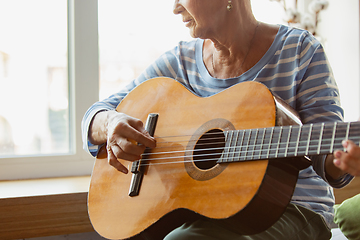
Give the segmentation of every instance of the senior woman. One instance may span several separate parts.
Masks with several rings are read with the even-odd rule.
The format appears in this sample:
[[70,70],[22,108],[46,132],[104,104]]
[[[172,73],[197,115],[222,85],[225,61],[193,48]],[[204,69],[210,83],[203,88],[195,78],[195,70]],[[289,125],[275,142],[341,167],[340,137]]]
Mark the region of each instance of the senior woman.
[[[170,77],[184,85],[188,90],[201,97],[208,97],[240,82],[251,81],[261,82],[284,100],[299,113],[303,123],[341,121],[343,112],[339,103],[338,91],[321,44],[309,32],[280,25],[271,25],[257,21],[252,12],[250,0],[176,0],[174,6],[174,14],[181,15],[184,23],[194,40],[190,42],[180,42],[178,46],[164,54],[158,59],[125,89],[90,107],[83,119],[83,131],[84,147],[95,157],[101,144],[107,143],[108,162],[119,171],[126,173],[129,171],[117,160],[122,159],[132,161],[140,159],[145,147],[153,148],[157,145],[155,139],[146,132],[141,121],[114,110],[127,94],[139,84],[151,78],[162,76]],[[221,227],[210,221],[201,220],[191,223],[187,223],[170,233],[165,239],[278,239],[328,239],[332,236],[328,226],[332,223],[334,199],[330,186],[343,187],[351,181],[352,176],[359,175],[360,148],[350,141],[343,141],[346,152],[339,150],[335,151],[336,161],[333,156],[312,156],[312,166],[300,172],[298,182],[290,204],[281,218],[271,227],[265,231],[251,236],[243,236]],[[131,140],[142,144],[136,146]]]

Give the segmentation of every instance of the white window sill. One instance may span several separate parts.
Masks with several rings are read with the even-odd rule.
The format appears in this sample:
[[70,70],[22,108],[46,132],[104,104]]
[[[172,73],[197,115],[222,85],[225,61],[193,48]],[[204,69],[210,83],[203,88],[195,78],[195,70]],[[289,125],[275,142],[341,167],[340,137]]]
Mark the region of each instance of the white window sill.
[[40,179],[27,180],[9,181],[0,181],[0,199],[9,198],[29,197],[60,194],[68,194],[84,192],[88,192],[90,180],[90,176],[82,176],[78,177],[66,177],[62,178]]

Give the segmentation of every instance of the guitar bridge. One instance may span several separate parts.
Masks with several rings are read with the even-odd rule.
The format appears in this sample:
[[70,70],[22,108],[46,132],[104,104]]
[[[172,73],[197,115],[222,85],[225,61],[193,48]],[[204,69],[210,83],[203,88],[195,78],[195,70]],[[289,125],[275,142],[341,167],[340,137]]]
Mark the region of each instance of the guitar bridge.
[[[130,185],[129,194],[131,197],[139,195],[141,185],[146,166],[146,159],[143,154],[143,158],[140,160],[133,162],[131,169],[132,177]],[[148,116],[145,126],[145,129],[153,138],[155,130],[158,118],[159,115],[155,113],[150,113]],[[148,152],[149,149],[147,148],[144,153]]]

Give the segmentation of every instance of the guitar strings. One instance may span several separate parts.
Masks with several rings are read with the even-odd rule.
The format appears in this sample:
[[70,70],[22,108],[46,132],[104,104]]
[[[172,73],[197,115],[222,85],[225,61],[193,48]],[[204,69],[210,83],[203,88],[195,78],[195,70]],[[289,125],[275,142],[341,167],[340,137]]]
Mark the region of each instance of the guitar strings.
[[[267,151],[269,148],[271,152],[272,151],[279,150],[280,151],[288,149],[289,150],[295,149],[295,147],[275,147],[279,145],[276,143],[269,143],[267,149],[262,148],[258,149],[255,147],[260,145],[233,146],[228,147],[206,148],[190,150],[173,151],[163,152],[159,152],[145,153],[142,155],[147,157],[147,156],[171,154],[191,152],[202,152],[206,151],[223,150],[230,150],[226,153],[229,154],[243,153],[262,152]],[[183,146],[169,147],[171,146],[167,147],[161,147],[164,149],[169,148],[173,149],[175,148],[179,148],[183,149]],[[326,144],[321,145],[325,148],[331,146],[331,142]],[[209,144],[203,144],[203,146],[211,145],[215,145],[219,143],[211,143]],[[302,145],[304,146],[300,146],[297,148],[305,148],[308,146]],[[309,148],[319,145],[317,144],[315,145],[309,145]],[[342,142],[342,138],[338,138],[340,139],[334,139]],[[299,144],[305,143],[307,141],[301,141],[303,142],[299,142]],[[205,155],[192,155],[199,157]],[[244,148],[248,149],[244,151],[240,149]],[[230,149],[235,149],[235,151],[231,152]],[[251,150],[247,150],[250,148],[254,148]],[[241,151],[236,151],[238,149]]]
[[[195,138],[203,136],[216,135],[222,134],[218,132],[213,132],[215,133],[206,133],[203,135],[185,135],[167,136],[155,137],[155,139],[163,139],[172,138],[191,137]],[[325,132],[322,136],[323,139],[329,138],[328,139],[332,138],[333,134],[333,132]],[[276,129],[273,133],[273,137],[271,138],[278,138],[281,133],[280,131],[276,131]],[[312,131],[312,135],[320,134],[322,130],[316,129]],[[250,130],[248,129],[244,129],[246,130],[237,130],[225,131],[228,132],[245,132]],[[353,129],[352,134],[359,135],[360,131],[360,127],[359,129]],[[250,129],[253,130],[255,132],[259,132],[260,129]],[[168,143],[175,143],[178,141],[171,141]],[[273,127],[273,129],[274,129],[279,127]],[[198,141],[198,139],[194,140],[192,141]],[[207,138],[206,140],[212,140]],[[287,132],[285,133],[289,134],[289,132]],[[178,142],[183,142],[179,140]],[[336,139],[338,138],[334,138],[334,140]],[[162,143],[166,143],[168,142],[164,142]],[[270,128],[269,128],[267,129],[272,129]],[[342,137],[345,138],[345,137],[346,136]],[[215,138],[213,139],[218,139],[216,138]],[[312,139],[311,139],[309,140],[314,140]]]
[[[288,148],[277,147],[275,149],[269,150],[273,146],[278,146],[278,143],[268,143],[269,149],[256,149],[257,145],[237,146],[224,147],[210,148],[204,148],[191,150],[187,150],[162,152],[144,153],[143,156],[145,157],[144,161],[148,162],[155,161],[159,161],[156,163],[148,163],[143,165],[158,164],[168,164],[190,162],[215,161],[213,156],[226,155],[229,155],[225,157],[220,157],[222,162],[231,162],[235,160],[232,160],[237,158],[239,162],[241,158],[245,159],[250,157],[250,160],[258,160],[269,158],[271,158],[274,150],[281,154],[282,151],[295,149],[295,147],[286,147]],[[182,155],[191,152],[206,152],[213,151],[216,150],[221,150],[222,153],[195,154],[189,155]],[[208,157],[209,156],[213,158],[179,161],[172,161],[177,159],[190,158]],[[307,141],[298,141],[299,145],[306,144],[306,146],[300,146],[301,149],[306,147],[310,148],[319,145],[317,144],[313,145],[309,144],[307,147]],[[223,140],[222,142],[208,143],[202,144],[203,146],[223,144],[225,143]],[[175,154],[179,154],[178,156],[164,157],[160,157],[150,158],[156,155],[173,155]],[[331,147],[331,142],[326,144],[321,144],[325,147]],[[166,147],[159,147],[163,149],[169,148],[174,149],[173,145]],[[333,138],[337,141],[342,141],[344,138]],[[268,151],[266,157],[264,157],[263,151]],[[355,141],[359,139],[359,137],[351,138]],[[187,141],[176,141],[177,143],[182,142],[189,142]],[[182,144],[181,146],[176,147],[179,148],[183,148]],[[243,148],[247,149],[244,151],[241,149]],[[163,137],[158,137],[159,139]],[[251,154],[249,157],[249,152]],[[232,159],[231,161],[228,159]]]
[[[325,149],[340,148],[333,142],[341,142],[346,136],[337,136],[334,130],[330,131],[326,131],[321,135],[321,139],[311,139],[312,135],[319,136],[323,129],[315,128],[311,131],[311,135],[308,134],[299,139],[302,130],[305,126],[296,126],[299,132],[294,133],[299,135],[295,140],[288,135],[294,134],[289,130],[284,130],[280,127],[276,126],[274,127],[266,128],[261,132],[257,129],[249,129],[213,132],[209,132],[202,135],[185,135],[154,137],[159,141],[156,148],[162,152],[144,152],[142,161],[150,162],[144,165],[157,164],[167,164],[188,162],[213,161],[220,159],[224,162],[232,162],[234,158],[238,161],[249,159],[253,160],[270,158],[274,158],[287,152],[291,152],[295,150],[295,154],[289,156],[302,156],[307,154],[297,155],[299,151],[311,151],[320,145]],[[360,132],[360,128],[351,128],[351,136],[347,138],[355,142],[359,140]],[[270,140],[265,138],[265,131],[271,131],[272,134]],[[280,143],[282,139],[282,134],[287,134],[287,139],[286,143]],[[197,149],[181,150],[189,144]],[[173,161],[178,159],[182,160],[185,158],[202,158],[182,161]],[[239,133],[244,133],[240,137],[241,142],[239,146],[237,144]],[[258,144],[258,133],[263,134],[263,137]],[[204,142],[201,142],[200,137],[205,136]],[[236,134],[235,144],[231,142]],[[246,133],[249,133],[244,142],[243,141]],[[162,157],[160,155],[171,155],[173,156]],[[360,127],[358,122],[356,122],[356,127]],[[257,133],[254,139],[252,133]],[[155,163],[149,163],[153,161],[158,161]],[[229,146],[226,146],[229,139]],[[315,140],[315,144],[310,142]],[[249,143],[244,145],[245,142]],[[227,133],[226,137],[224,133]]]
[[[194,139],[196,140],[185,140],[167,141],[159,142],[157,147],[155,148],[174,148],[174,146],[167,146],[171,144],[182,143],[188,143],[192,144],[195,142],[199,141],[199,139]],[[264,142],[264,138],[261,142],[262,143],[257,144],[257,139],[251,140],[249,136],[248,141],[249,142],[251,141],[255,143],[254,145],[239,146],[242,147],[252,147],[260,145],[270,145],[270,146],[274,145],[278,145],[279,143],[275,142]],[[303,145],[303,143],[307,143],[308,139],[299,140],[295,139],[297,140],[286,141],[286,143],[287,144],[293,144],[297,142],[300,144],[298,145]],[[208,145],[212,145],[221,144],[225,145],[227,141],[223,141],[219,142],[203,143],[198,143],[197,146]],[[191,136],[184,135],[180,135],[178,136],[177,136],[156,137],[156,139],[180,138],[185,137],[189,137]],[[332,139],[332,134],[324,134],[322,138],[322,141],[331,141]],[[214,137],[212,138],[206,138],[206,141],[213,141],[221,139],[222,141],[224,137]],[[332,140],[337,141],[341,141],[346,138],[344,137],[336,137]],[[274,133],[273,138],[280,140],[279,139],[278,133]],[[219,133],[207,133],[203,135],[219,135]],[[309,143],[309,147],[311,147],[315,146],[319,144],[318,140],[314,139],[318,142],[312,146],[311,144],[313,143]],[[356,136],[351,138],[356,141]],[[244,131],[242,130],[234,130],[237,131]],[[281,145],[285,144],[285,143],[280,143],[280,144]],[[200,137],[200,135],[198,136],[194,136],[196,137]],[[160,145],[166,145],[164,146],[158,146]],[[360,128],[358,132],[360,133]],[[312,133],[316,133],[316,131],[315,131]],[[309,140],[314,140],[313,138]],[[360,135],[360,134],[356,134],[356,135]],[[236,142],[235,145],[237,144]]]
[[[182,143],[186,142],[187,143],[193,143],[198,141],[198,139],[194,140],[192,140],[186,141],[188,140],[183,140],[169,141],[159,142],[159,144],[166,145],[171,144]],[[213,140],[224,139],[219,137],[218,138],[214,137],[215,138],[206,138],[206,141]],[[154,139],[166,139],[170,137],[168,137],[157,137]],[[179,138],[186,137],[186,135],[181,135],[183,136],[179,136]],[[219,142],[221,143],[225,143],[225,141],[221,141],[223,142]],[[197,144],[200,145],[204,145],[201,143]],[[166,148],[164,147],[158,147],[161,148]],[[176,137],[175,135],[173,138]],[[213,144],[215,144],[214,142]]]

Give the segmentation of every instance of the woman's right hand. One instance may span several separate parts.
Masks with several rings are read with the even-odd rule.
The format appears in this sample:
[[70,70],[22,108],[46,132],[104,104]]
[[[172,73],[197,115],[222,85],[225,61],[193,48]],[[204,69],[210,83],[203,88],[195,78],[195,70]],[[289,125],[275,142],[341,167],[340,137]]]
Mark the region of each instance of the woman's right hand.
[[124,173],[128,173],[128,170],[118,159],[133,161],[139,160],[146,147],[153,148],[156,146],[156,142],[154,138],[150,136],[148,132],[144,129],[142,121],[122,113],[114,111],[105,111],[97,113],[94,118],[90,128],[90,132],[89,136],[92,143],[97,144],[101,141],[103,144],[106,136],[107,150],[107,156],[109,164],[118,170]]

